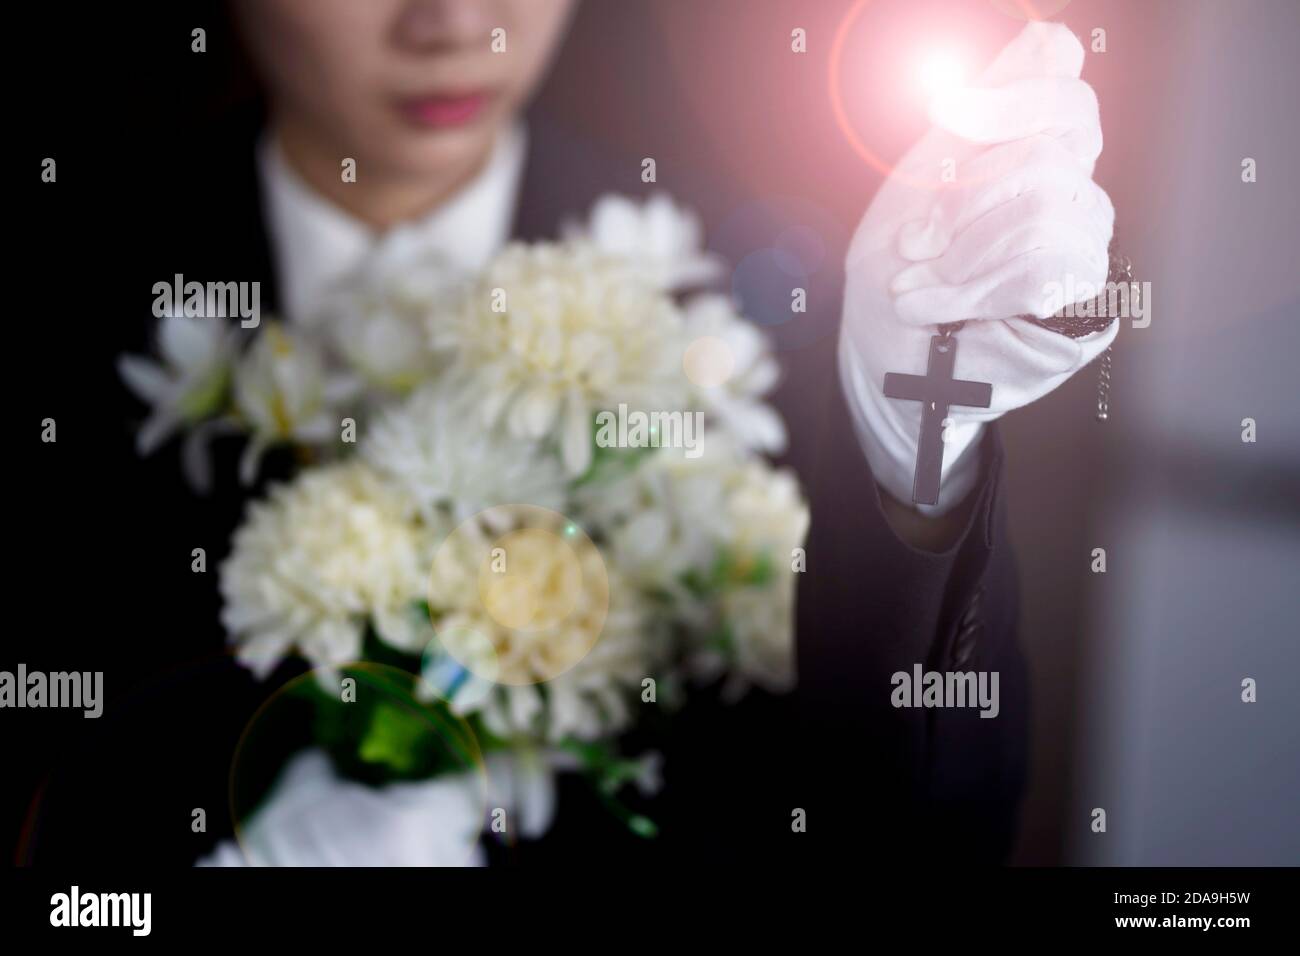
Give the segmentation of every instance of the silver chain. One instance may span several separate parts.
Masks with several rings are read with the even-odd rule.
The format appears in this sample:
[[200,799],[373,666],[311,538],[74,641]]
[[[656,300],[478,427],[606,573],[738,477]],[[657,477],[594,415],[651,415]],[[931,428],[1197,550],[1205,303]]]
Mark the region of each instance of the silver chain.
[[[1099,364],[1098,395],[1096,421],[1101,422],[1107,421],[1109,416],[1109,404],[1114,346],[1112,342],[1103,353]],[[1129,291],[1128,299],[1130,312],[1141,287],[1134,279],[1132,261],[1125,255],[1112,255],[1109,269],[1108,282],[1116,284],[1122,283],[1127,284]],[[1117,317],[1114,321],[1120,321],[1121,317]]]
[[1097,411],[1096,420],[1102,423],[1108,419],[1113,346],[1109,344],[1101,357],[1099,370]]

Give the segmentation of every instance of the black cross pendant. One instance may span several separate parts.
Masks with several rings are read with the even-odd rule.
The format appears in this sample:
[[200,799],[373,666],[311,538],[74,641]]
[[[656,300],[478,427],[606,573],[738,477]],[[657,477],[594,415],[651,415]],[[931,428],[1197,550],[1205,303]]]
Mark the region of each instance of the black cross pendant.
[[956,337],[946,333],[931,337],[926,376],[886,372],[883,391],[886,397],[923,402],[913,491],[913,502],[933,505],[938,502],[944,446],[942,428],[950,406],[955,405],[988,408],[991,403],[992,384],[953,379],[956,345]]

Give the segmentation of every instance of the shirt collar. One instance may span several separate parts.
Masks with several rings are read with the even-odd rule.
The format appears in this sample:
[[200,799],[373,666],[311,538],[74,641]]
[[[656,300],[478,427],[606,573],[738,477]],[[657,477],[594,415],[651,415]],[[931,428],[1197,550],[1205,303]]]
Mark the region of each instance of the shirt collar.
[[257,166],[262,188],[262,200],[278,282],[281,312],[293,322],[311,322],[328,290],[396,232],[404,233],[442,254],[454,267],[470,272],[480,270],[509,238],[526,152],[526,130],[518,124],[499,136],[484,168],[464,188],[426,215],[381,234],[317,193],[290,167],[273,137],[264,133],[257,147]]

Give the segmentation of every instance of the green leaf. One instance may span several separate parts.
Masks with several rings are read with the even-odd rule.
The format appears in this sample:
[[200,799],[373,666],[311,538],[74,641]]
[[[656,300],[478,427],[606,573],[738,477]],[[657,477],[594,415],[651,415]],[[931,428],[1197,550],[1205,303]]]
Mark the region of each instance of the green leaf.
[[748,554],[739,554],[729,547],[721,547],[712,565],[706,571],[692,569],[682,576],[682,582],[696,597],[707,598],[736,587],[766,587],[774,580],[775,568],[770,554],[765,551]]
[[652,839],[658,836],[658,829],[656,824],[646,816],[638,814],[633,814],[625,821],[634,834],[646,839]]
[[401,775],[409,774],[418,765],[422,734],[427,733],[427,724],[396,707],[380,702],[371,712],[369,729],[359,743],[358,756],[367,763],[382,765]]
[[344,668],[342,673],[357,680],[357,700],[345,703],[336,697],[321,692],[315,696],[314,737],[329,752],[341,774],[376,786],[395,780],[423,779],[442,773],[463,772],[477,767],[482,753],[469,724],[452,714],[443,700],[424,702],[415,697],[415,675],[391,668],[380,671],[368,666]]
[[586,777],[603,804],[614,817],[622,822],[636,835],[649,839],[658,836],[658,826],[647,817],[628,808],[617,796],[619,790],[640,774],[639,762],[620,757],[611,742],[590,742],[567,738],[560,742],[560,747],[576,755],[582,761]]

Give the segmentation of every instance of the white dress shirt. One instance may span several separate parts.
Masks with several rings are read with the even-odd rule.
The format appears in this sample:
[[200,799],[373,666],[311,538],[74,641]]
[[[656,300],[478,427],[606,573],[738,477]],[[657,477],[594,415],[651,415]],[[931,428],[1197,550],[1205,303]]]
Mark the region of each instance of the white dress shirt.
[[526,155],[526,131],[517,125],[499,137],[485,166],[465,187],[426,215],[381,234],[317,193],[290,167],[276,141],[267,134],[257,146],[257,165],[262,188],[263,210],[275,264],[282,315],[296,323],[311,323],[326,292],[339,280],[358,265],[393,232],[416,232],[424,244],[444,255],[451,265],[469,272],[480,271],[509,238]]

